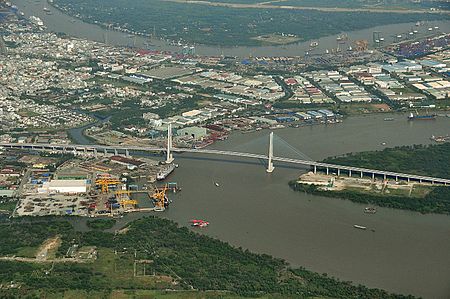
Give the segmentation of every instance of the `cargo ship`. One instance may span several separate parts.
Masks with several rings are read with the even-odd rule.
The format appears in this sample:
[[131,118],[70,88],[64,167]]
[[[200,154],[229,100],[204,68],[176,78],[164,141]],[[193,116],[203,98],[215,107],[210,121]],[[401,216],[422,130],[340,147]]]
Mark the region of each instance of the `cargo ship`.
[[176,168],[175,164],[171,163],[172,164],[169,164],[163,169],[157,173],[156,178],[158,180],[163,180],[169,176],[174,170]]
[[410,113],[409,117],[408,115],[408,120],[434,120],[436,118],[436,114],[432,114],[418,115],[419,114],[414,115],[413,113]]

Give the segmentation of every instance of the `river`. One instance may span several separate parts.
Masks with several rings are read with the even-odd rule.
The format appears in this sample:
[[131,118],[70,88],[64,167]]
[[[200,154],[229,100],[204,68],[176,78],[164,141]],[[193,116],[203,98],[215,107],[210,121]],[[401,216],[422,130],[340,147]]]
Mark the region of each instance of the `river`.
[[[84,22],[79,19],[71,17],[58,10],[50,5],[44,0],[37,0],[33,1],[23,0],[11,0],[16,6],[28,16],[34,15],[39,17],[43,20],[49,31],[62,32],[72,36],[103,42],[107,41],[109,45],[128,46],[135,45],[136,47],[147,48],[145,44],[151,42],[151,50],[164,50],[176,52],[181,52],[181,47],[170,45],[166,42],[161,40],[145,38],[138,36],[129,39],[129,35],[121,32],[108,30],[97,25]],[[310,41],[282,46],[270,46],[248,47],[243,46],[235,47],[225,47],[201,45],[195,45],[196,53],[200,55],[225,55],[242,57],[255,56],[303,56],[310,48]],[[440,32],[450,32],[450,21],[435,21],[428,22],[418,27],[413,23],[407,23],[372,27],[374,28],[346,32],[350,41],[359,40],[367,40],[371,41],[373,32],[380,32],[381,36],[385,38],[385,43],[388,44],[394,41],[395,37],[400,34],[405,36],[410,32],[414,30],[418,31],[416,36],[419,37],[430,34],[428,28],[438,26]],[[312,53],[324,53],[326,50],[337,49],[336,34],[318,39],[319,46]],[[43,11],[44,6],[48,8],[52,14],[50,15]],[[340,48],[347,47],[341,45]]]
[[[178,182],[182,188],[181,192],[171,197],[174,201],[169,210],[158,215],[175,221],[182,225],[188,225],[189,220],[195,218],[205,219],[211,222],[210,227],[198,231],[238,246],[285,259],[294,266],[304,266],[311,270],[372,287],[385,289],[389,291],[431,298],[450,298],[450,217],[445,215],[424,215],[413,212],[383,208],[373,215],[362,213],[365,206],[343,200],[308,195],[290,190],[286,183],[306,170],[290,165],[275,164],[275,172],[267,175],[264,163],[253,160],[184,154],[174,156],[180,166],[168,180]],[[450,118],[440,117],[434,121],[420,121],[408,122],[404,114],[362,116],[347,118],[341,124],[281,129],[275,131],[274,155],[293,157],[298,157],[298,150],[316,160],[351,152],[382,149],[384,141],[388,147],[417,144],[429,144],[431,135],[445,135],[450,133]],[[216,143],[212,148],[259,153],[266,153],[268,141],[268,130],[247,134],[233,133],[227,141]],[[140,218],[145,214],[132,214],[118,221],[117,228],[134,219]],[[365,231],[354,229],[353,224],[365,225],[370,229]],[[386,117],[394,117],[396,121],[382,121]],[[219,182],[221,187],[216,187],[212,182]]]

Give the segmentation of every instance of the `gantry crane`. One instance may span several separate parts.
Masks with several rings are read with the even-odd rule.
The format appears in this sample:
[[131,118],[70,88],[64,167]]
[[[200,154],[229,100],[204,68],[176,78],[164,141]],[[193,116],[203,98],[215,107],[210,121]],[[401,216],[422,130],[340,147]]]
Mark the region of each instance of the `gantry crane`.
[[115,193],[117,201],[118,201],[121,206],[125,208],[125,207],[130,205],[134,207],[135,207],[138,205],[138,201],[136,200],[132,200],[131,197],[131,193],[137,193],[141,191],[120,190],[117,190]]
[[124,209],[127,206],[132,206],[134,208],[138,205],[138,201],[136,200],[123,200],[119,201],[119,203]]
[[107,193],[109,190],[110,186],[116,186],[122,183],[121,182],[121,181],[115,178],[100,178],[95,181],[96,186],[101,186],[101,189],[102,193]]

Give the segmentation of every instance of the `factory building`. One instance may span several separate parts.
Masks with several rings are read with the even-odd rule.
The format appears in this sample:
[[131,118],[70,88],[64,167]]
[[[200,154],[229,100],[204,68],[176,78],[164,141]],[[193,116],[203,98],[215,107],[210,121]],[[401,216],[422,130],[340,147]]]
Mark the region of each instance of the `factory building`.
[[187,128],[180,129],[177,131],[177,135],[180,136],[190,136],[195,139],[199,139],[203,138],[207,136],[207,129],[203,127],[185,127]]
[[38,191],[40,193],[71,193],[69,194],[78,193],[86,193],[88,188],[87,180],[51,180],[43,183],[42,188],[39,188]]

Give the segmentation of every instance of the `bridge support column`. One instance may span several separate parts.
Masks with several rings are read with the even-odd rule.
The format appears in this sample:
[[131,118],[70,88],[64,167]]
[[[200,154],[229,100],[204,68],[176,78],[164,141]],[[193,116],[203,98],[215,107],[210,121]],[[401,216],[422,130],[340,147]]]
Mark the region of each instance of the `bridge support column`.
[[317,172],[317,167],[318,166],[314,165],[314,174],[318,173]]
[[434,185],[434,181],[431,181],[432,185]]
[[338,167],[337,172],[337,176],[340,176],[340,169]]
[[398,181],[398,176],[397,177],[396,175],[395,180]]
[[372,173],[372,181],[375,181],[375,173]]
[[386,174],[384,174],[384,180],[388,179],[387,178]]
[[171,152],[172,144],[172,125],[170,124],[168,125],[167,138],[167,151],[166,164],[169,164],[173,162],[174,160],[173,156]]
[[329,175],[329,168],[327,166],[326,170],[326,174]]
[[353,176],[352,175],[352,171],[350,169],[349,171],[349,177]]
[[114,155],[117,156],[118,154],[118,150],[116,149],[114,149]]
[[409,184],[410,182],[410,178],[408,176],[407,181]]
[[363,178],[363,172],[361,170],[360,177]]
[[419,179],[419,183],[422,183],[422,179]]
[[94,157],[97,158],[97,150],[98,149],[94,148]]
[[273,153],[273,132],[271,132],[269,136],[269,142],[268,159],[268,165],[266,171],[268,173],[272,173],[274,169],[273,162],[272,163]]
[[129,155],[129,151],[127,148],[125,151],[125,155],[127,158],[131,155]]
[[104,155],[107,156],[107,150],[108,149],[104,148]]

